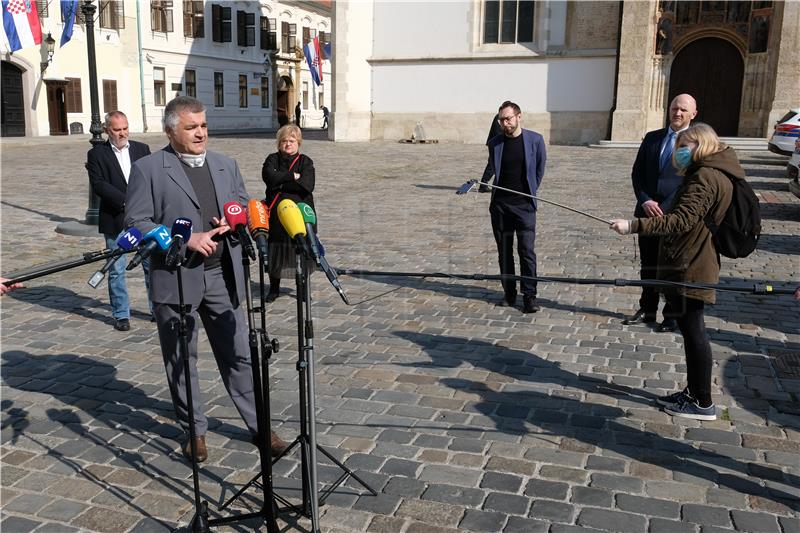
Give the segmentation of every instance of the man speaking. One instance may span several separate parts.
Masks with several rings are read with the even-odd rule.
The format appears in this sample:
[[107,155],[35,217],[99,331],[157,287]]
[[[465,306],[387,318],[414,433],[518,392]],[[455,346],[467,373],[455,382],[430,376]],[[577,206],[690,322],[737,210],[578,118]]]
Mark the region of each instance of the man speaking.
[[[188,413],[183,367],[179,345],[179,297],[176,270],[165,265],[163,255],[154,255],[151,264],[151,294],[172,401],[180,424],[188,435],[189,417],[193,415],[197,434],[194,444],[197,460],[202,463],[207,457],[205,438],[208,425],[200,395],[197,373],[198,318],[202,321],[225,387],[254,439],[259,429],[256,415],[246,316],[243,307],[245,295],[242,248],[238,239],[232,237],[223,216],[223,206],[229,202],[247,203],[248,197],[237,163],[229,157],[205,150],[208,138],[205,107],[199,100],[181,95],[169,102],[164,111],[164,128],[170,144],[162,150],[137,161],[132,170],[127,193],[125,226],[134,226],[144,233],[160,224],[170,227],[177,218],[189,218],[195,228],[186,244],[188,251],[182,273],[185,304],[189,306],[188,327],[189,359],[194,413]],[[286,445],[273,434],[272,453],[281,452]],[[192,452],[188,438],[182,449],[187,456]]]

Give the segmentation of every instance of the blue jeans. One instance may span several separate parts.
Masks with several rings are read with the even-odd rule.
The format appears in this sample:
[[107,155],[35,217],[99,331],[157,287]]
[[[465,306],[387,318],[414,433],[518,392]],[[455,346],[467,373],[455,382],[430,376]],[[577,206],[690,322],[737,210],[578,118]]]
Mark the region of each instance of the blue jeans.
[[[112,310],[112,315],[114,319],[130,319],[130,302],[127,289],[125,276],[127,260],[125,255],[121,255],[109,270],[108,275],[108,292]],[[148,304],[151,314],[153,313],[152,304],[149,300],[149,258],[142,263],[148,296]],[[119,235],[107,234],[103,234],[106,242],[106,247],[112,250],[118,248],[116,241]]]

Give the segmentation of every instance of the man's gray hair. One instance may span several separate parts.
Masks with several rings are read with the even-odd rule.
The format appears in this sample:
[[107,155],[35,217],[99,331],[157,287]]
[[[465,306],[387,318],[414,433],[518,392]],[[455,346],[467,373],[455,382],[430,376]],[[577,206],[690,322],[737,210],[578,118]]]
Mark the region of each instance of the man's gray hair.
[[205,112],[206,109],[203,103],[195,98],[187,96],[178,96],[167,103],[164,111],[163,122],[164,130],[174,130],[179,122],[179,115],[184,112],[195,113]]
[[103,127],[108,128],[110,120],[117,117],[127,118],[125,114],[122,111],[117,110],[106,113],[104,117]]

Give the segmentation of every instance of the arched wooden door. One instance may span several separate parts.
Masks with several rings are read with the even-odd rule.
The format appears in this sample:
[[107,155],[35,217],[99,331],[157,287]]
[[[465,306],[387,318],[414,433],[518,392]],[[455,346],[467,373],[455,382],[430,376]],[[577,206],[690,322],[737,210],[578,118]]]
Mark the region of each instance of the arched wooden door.
[[712,126],[720,136],[738,136],[738,129],[743,79],[744,63],[740,53],[734,45],[724,39],[708,37],[696,40],[683,47],[674,58],[671,69],[669,88],[669,102],[678,94],[688,93],[697,99],[698,111],[696,121],[704,122]]
[[0,96],[2,103],[2,108],[0,112],[1,119],[0,136],[4,137],[21,136],[25,136],[25,114],[23,93],[22,70],[11,63],[3,60],[0,69],[1,84],[2,90]]

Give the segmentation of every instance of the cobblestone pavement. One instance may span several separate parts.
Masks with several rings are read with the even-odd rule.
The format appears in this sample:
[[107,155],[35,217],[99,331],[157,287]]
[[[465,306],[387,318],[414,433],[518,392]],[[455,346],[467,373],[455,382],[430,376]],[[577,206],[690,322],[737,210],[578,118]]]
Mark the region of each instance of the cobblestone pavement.
[[[800,531],[800,370],[800,304],[786,296],[721,293],[706,317],[714,352],[713,393],[721,415],[714,423],[673,419],[654,405],[653,397],[683,386],[685,368],[679,335],[619,324],[637,306],[637,288],[549,283],[540,284],[541,312],[533,315],[495,306],[503,297],[498,282],[433,278],[340,278],[354,305],[345,306],[321,275],[312,277],[318,442],[379,492],[374,497],[351,478],[320,507],[322,532],[444,533],[457,531],[551,533],[586,531],[645,532]],[[128,279],[134,311],[130,333],[113,330],[105,284],[95,291],[86,284],[95,264],[44,277],[2,299],[2,531],[147,531],[185,528],[193,513],[191,471],[181,453],[155,331],[147,313],[141,270]],[[472,145],[338,144],[310,139],[303,148],[316,162],[320,233],[331,263],[338,267],[414,272],[497,273],[496,256],[487,213],[488,195],[455,196],[455,188],[483,171],[484,147]],[[2,141],[2,273],[49,261],[71,259],[102,247],[101,239],[55,234],[58,223],[84,218],[88,185],[83,166],[86,137],[62,139],[18,139]],[[764,235],[759,249],[748,259],[723,261],[723,282],[800,281],[800,201],[789,194],[782,159],[765,152],[741,154],[752,184],[763,197]],[[612,279],[637,277],[634,238],[618,236],[593,220],[544,204],[540,211],[537,249],[540,275]],[[633,201],[628,175],[635,151],[551,146],[541,196],[607,217],[629,215]],[[258,458],[221,383],[206,340],[201,338],[201,385],[210,418],[209,459],[201,468],[201,490],[213,511],[256,473]],[[293,288],[268,308],[269,333],[282,343],[270,366],[273,423],[283,438],[294,439],[299,428],[296,318]],[[252,196],[261,197],[260,164],[275,142],[263,136],[212,138],[210,147],[238,158]],[[295,454],[275,464],[276,491],[290,499],[298,497],[300,463]],[[280,519],[281,530],[308,531],[309,520],[286,513]],[[342,472],[320,455],[319,477],[327,485]],[[252,489],[233,507],[252,510],[260,505],[259,491]],[[165,143],[160,133],[137,136],[157,149]],[[253,523],[219,529],[253,530]]]

